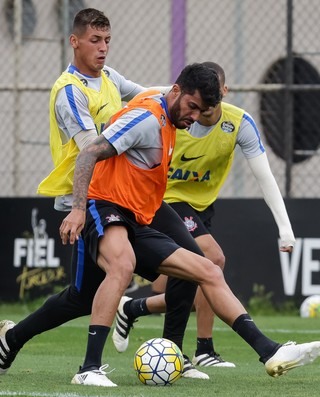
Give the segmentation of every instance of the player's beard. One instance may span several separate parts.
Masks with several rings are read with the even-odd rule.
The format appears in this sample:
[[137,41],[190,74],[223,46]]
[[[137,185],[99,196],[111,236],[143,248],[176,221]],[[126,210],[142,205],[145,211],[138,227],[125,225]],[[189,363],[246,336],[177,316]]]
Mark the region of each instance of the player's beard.
[[181,119],[181,102],[182,94],[180,94],[180,95],[176,100],[174,104],[172,105],[170,115],[171,121],[174,125],[175,127],[180,129],[184,129],[187,127],[185,123],[186,120],[191,121],[189,122],[193,123],[193,120],[190,118],[185,118]]

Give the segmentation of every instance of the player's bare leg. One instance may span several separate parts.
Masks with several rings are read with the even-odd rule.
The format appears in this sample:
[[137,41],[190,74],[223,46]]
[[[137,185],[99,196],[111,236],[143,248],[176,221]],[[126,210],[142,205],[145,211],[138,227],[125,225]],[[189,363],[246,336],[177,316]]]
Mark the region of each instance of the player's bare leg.
[[316,358],[320,356],[320,341],[301,344],[290,342],[282,345],[270,339],[261,332],[250,317],[241,303],[234,295],[225,281],[222,270],[207,259],[190,252],[180,247],[160,265],[159,270],[168,275],[179,278],[183,278],[196,281],[199,285],[204,295],[208,301],[212,310],[258,353],[260,361],[265,364],[265,368],[270,376],[276,377],[286,373],[290,370],[297,367],[312,363]]
[[[78,372],[73,378],[71,383],[76,384],[111,387],[117,386],[106,375],[105,369],[108,367],[101,364],[103,348],[114,319],[121,298],[132,277],[135,266],[135,256],[131,244],[128,239],[128,234],[127,229],[123,226],[109,226],[104,230],[104,234],[99,241],[99,248],[97,260],[98,266],[107,274],[97,290],[93,301],[91,317],[88,335],[87,349],[83,365]],[[115,240],[118,244],[113,244]]]

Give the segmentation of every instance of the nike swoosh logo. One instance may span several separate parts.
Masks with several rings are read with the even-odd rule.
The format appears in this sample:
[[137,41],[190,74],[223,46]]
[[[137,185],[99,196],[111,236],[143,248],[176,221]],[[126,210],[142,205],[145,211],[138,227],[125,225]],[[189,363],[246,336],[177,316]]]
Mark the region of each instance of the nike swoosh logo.
[[99,112],[109,104],[107,103],[103,105],[98,109],[97,114],[97,116]]
[[95,336],[97,332],[96,331],[92,332],[89,331],[89,334],[94,336],[94,334]]
[[189,161],[198,159],[202,157],[204,157],[204,155],[202,155],[194,157],[186,157],[184,153],[181,157],[181,161]]

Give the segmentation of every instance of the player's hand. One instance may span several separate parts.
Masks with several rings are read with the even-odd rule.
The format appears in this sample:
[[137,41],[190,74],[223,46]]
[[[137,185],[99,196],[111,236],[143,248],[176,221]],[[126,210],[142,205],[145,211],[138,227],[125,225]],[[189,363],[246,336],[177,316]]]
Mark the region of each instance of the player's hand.
[[280,251],[283,252],[287,252],[291,253],[293,251],[293,247],[292,245],[290,246],[280,246]]
[[282,240],[281,238],[280,244],[280,248],[279,248],[281,252],[287,252],[291,253],[293,250],[295,242],[295,240],[293,237],[292,239]]
[[84,226],[85,222],[85,211],[78,209],[73,209],[63,221],[59,229],[61,240],[62,238],[62,244],[65,245],[67,244],[69,239],[70,244],[74,244],[76,240],[78,240],[80,234]]

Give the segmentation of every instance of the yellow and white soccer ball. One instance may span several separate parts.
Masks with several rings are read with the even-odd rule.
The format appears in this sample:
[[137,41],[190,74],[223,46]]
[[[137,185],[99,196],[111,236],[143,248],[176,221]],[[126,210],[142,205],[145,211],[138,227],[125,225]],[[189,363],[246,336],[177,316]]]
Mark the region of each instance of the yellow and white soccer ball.
[[304,318],[320,318],[320,295],[314,295],[307,297],[302,303],[300,307],[300,316]]
[[143,343],[136,352],[134,358],[134,368],[140,381],[146,385],[160,386],[170,385],[180,378],[183,370],[183,356],[178,346],[170,340],[163,338],[154,338]]

